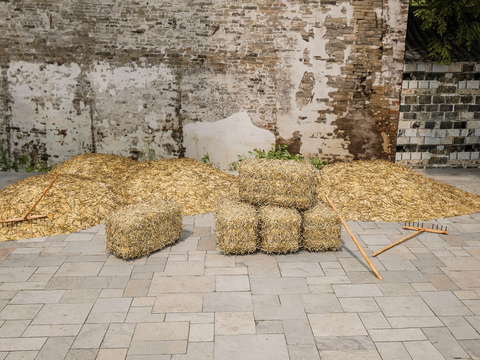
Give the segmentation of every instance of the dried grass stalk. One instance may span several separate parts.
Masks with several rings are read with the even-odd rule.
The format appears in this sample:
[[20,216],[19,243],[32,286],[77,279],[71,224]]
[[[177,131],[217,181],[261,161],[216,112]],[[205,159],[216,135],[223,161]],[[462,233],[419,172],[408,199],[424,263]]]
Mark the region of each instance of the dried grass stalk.
[[241,254],[252,253],[257,250],[258,236],[258,225],[259,223],[257,211],[254,206],[236,199],[219,199],[215,213],[215,234],[218,246],[223,253],[230,254]]
[[267,205],[259,208],[260,226],[260,241],[259,248],[266,253],[276,253],[283,254],[295,252],[299,249],[300,245],[301,227],[302,219],[299,213],[296,209],[290,208],[279,207]]
[[451,185],[439,182],[418,173],[410,168],[384,161],[355,161],[348,163],[334,163],[323,168],[319,177],[319,198],[326,194],[332,200],[339,211],[346,220],[398,222],[411,221],[423,221],[440,218],[470,214],[480,210],[480,196],[458,189]]
[[130,168],[139,163],[136,161],[119,155],[92,153],[87,153],[85,154],[77,155],[53,168],[50,172],[55,173],[76,175],[84,177],[94,181],[102,182],[111,187],[115,187],[118,192],[119,177],[120,178],[130,171]]
[[176,202],[181,206],[183,216],[214,212],[218,197],[233,197],[237,192],[237,178],[193,159],[184,158],[182,159],[163,159],[141,162],[129,169],[122,181],[125,185],[129,203],[142,202],[147,201],[151,198],[164,198]]
[[308,209],[313,205],[316,199],[316,181],[317,171],[311,164],[302,162],[266,159],[247,159],[241,163],[239,170],[239,194],[241,199],[255,205],[270,205],[301,209]]
[[180,206],[172,202],[158,199],[148,203],[139,203],[127,206],[112,213],[105,220],[106,248],[119,258],[130,259],[145,255],[165,247],[179,240],[182,234],[182,219]]
[[303,235],[302,233],[303,247],[309,251],[335,251],[340,249],[341,245],[341,231],[342,225],[337,215],[328,204],[320,200],[314,207],[302,213],[303,223]]
[[[118,208],[125,205],[125,200],[113,189],[103,183],[90,180],[80,176],[61,174],[35,208],[30,215],[48,214],[46,219],[30,220],[18,223],[6,224],[0,228],[0,241],[24,239],[70,233],[85,229],[98,224],[103,221],[106,215]],[[36,201],[46,188],[54,177],[54,172],[27,178],[8,186],[0,191],[0,217],[4,219],[23,216]]]

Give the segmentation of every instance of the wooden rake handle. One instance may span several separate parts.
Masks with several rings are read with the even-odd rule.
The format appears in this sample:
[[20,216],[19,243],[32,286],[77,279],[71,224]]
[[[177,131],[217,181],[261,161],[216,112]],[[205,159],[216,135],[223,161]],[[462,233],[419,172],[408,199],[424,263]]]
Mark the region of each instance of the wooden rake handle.
[[409,239],[421,233],[425,232],[425,230],[424,229],[420,229],[414,233],[409,235],[406,237],[388,246],[373,254],[374,257],[378,255],[386,250],[391,248],[399,244],[404,241]]
[[56,175],[49,185],[44,191],[37,201],[35,203],[29,210],[22,218],[24,220],[26,220],[29,214],[33,211],[36,206],[44,196],[51,187],[56,180],[60,174],[61,173],[57,173]]
[[328,197],[326,194],[325,197],[327,201],[332,208],[336,213],[342,223],[351,237],[354,242],[366,261],[376,276],[379,280],[382,280],[382,278],[371,262],[359,243],[340,214]]

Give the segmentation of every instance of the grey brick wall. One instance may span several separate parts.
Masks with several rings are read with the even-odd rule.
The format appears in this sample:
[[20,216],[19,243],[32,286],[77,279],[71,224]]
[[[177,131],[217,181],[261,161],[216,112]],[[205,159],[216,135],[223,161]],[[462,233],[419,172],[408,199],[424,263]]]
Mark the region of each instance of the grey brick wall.
[[455,63],[451,65],[442,65],[426,63],[411,63],[404,65],[404,69],[398,131],[397,144],[396,163],[416,167],[480,167],[479,155],[480,149],[480,63]]

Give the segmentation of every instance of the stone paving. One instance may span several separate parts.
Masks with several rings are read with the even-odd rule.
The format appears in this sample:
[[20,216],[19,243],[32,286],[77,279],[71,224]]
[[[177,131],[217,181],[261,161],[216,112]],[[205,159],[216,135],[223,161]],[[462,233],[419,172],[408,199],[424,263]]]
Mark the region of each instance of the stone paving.
[[[317,253],[301,252],[291,255],[271,256],[259,253],[245,256],[225,256],[216,251],[213,214],[185,217],[182,240],[170,247],[133,261],[123,261],[105,253],[103,225],[72,234],[0,243],[0,359],[138,360],[249,359],[255,360],[418,359],[480,359],[480,213],[471,215],[437,220],[428,223],[448,225],[450,235],[422,234],[373,258],[374,252],[411,233],[398,223],[349,222],[350,227],[383,278],[379,281],[372,273],[345,230],[342,235],[343,249],[339,252]],[[425,174],[480,194],[480,171],[476,170],[423,170]]]

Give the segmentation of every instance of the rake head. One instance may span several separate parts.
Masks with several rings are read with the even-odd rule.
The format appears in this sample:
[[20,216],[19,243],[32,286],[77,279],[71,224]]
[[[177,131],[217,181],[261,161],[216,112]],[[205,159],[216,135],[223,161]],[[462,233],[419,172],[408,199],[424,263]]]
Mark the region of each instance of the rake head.
[[403,227],[404,229],[417,230],[422,230],[426,232],[439,233],[444,234],[448,234],[448,230],[447,226],[440,225],[440,228],[438,224],[431,224],[430,227],[425,227],[423,222],[405,222],[405,224]]
[[18,218],[12,218],[0,220],[0,225],[3,227],[9,227],[16,226],[26,221],[43,221],[47,218],[47,214],[43,214],[41,215],[36,215]]

